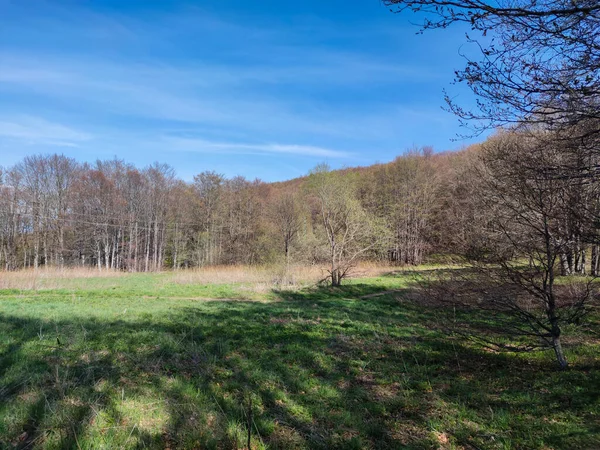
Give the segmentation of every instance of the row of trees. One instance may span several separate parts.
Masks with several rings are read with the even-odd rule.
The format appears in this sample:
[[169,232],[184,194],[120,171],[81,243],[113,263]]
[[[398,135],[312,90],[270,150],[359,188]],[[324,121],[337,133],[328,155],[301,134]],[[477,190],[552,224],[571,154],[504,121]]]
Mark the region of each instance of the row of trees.
[[600,254],[596,241],[599,209],[596,174],[599,164],[593,135],[575,145],[547,131],[519,130],[499,133],[480,145],[456,153],[436,154],[429,148],[409,151],[391,163],[362,168],[333,171],[319,165],[309,176],[284,183],[269,184],[237,177],[228,179],[214,172],[199,173],[190,184],[177,179],[172,168],[160,163],[140,170],[119,160],[99,161],[90,166],[59,155],[26,157],[20,164],[0,171],[0,262],[6,270],[46,265],[91,266],[103,269],[146,271],[220,264],[253,264],[279,261],[315,263],[334,258],[341,260],[376,259],[402,264],[419,265],[427,255],[445,253],[473,257],[482,250],[477,245],[495,241],[482,233],[490,223],[502,217],[498,206],[513,200],[523,211],[519,217],[529,220],[543,207],[519,190],[529,189],[534,196],[556,191],[557,198],[550,202],[556,222],[560,274],[598,274]]
[[[595,243],[597,219],[596,173],[598,166],[594,136],[575,146],[550,134],[528,130],[498,133],[483,144],[456,153],[434,154],[430,148],[408,151],[392,163],[334,172],[320,165],[307,177],[284,183],[269,184],[237,177],[228,179],[214,172],[199,173],[190,184],[177,179],[172,168],[160,163],[140,170],[119,160],[99,161],[90,166],[59,155],[27,157],[17,165],[0,171],[0,261],[6,270],[45,265],[93,266],[98,268],[143,271],[220,264],[250,264],[286,261],[316,262],[323,259],[323,244],[332,240],[329,214],[344,210],[335,217],[360,223],[360,234],[348,231],[346,238],[365,249],[360,256],[403,264],[419,264],[431,253],[471,254],[486,221],[498,215],[487,210],[498,203],[503,181],[511,180],[514,190],[519,186],[516,182],[531,177],[532,184],[547,176],[564,197],[560,206],[552,204],[562,212],[560,266],[561,274],[598,273],[599,252]],[[489,173],[497,174],[498,182],[489,183]],[[489,148],[503,148],[491,155]],[[490,195],[494,199],[482,204]],[[376,230],[376,238],[368,229]]]
[[99,161],[93,166],[81,165],[72,159],[57,155],[28,157],[14,167],[2,171],[0,214],[2,261],[5,268],[10,270],[22,267],[38,267],[42,265],[89,265],[109,269],[152,270],[163,266],[167,239],[166,226],[173,211],[169,204],[170,196],[178,186],[173,171],[165,165],[154,165],[141,172],[121,161]]
[[[98,161],[94,164],[81,164],[62,155],[33,156],[0,171],[0,262],[5,270],[45,266],[84,266],[116,270],[145,271],[219,264],[253,264],[280,261],[333,262],[331,269],[333,280],[341,279],[349,267],[341,268],[342,261],[354,262],[361,258],[386,258],[405,263],[419,263],[427,252],[427,217],[430,213],[427,197],[432,195],[431,152],[414,152],[392,164],[358,171],[331,172],[326,166],[320,166],[308,177],[287,183],[269,184],[237,177],[228,179],[214,172],[199,173],[190,184],[177,179],[172,168],[163,164],[155,164],[141,170],[120,160]],[[421,187],[415,177],[420,177],[425,181]]]

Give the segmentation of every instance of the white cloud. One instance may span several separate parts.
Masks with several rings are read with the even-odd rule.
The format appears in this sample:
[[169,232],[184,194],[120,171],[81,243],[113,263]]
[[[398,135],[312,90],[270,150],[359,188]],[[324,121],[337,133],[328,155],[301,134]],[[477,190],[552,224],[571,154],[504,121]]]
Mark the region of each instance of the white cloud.
[[[50,14],[27,15],[27,40],[21,45],[6,45],[0,51],[0,139],[18,139],[25,144],[79,146],[88,153],[135,151],[160,154],[160,146],[176,151],[276,155],[302,155],[315,158],[354,158],[365,148],[390,154],[421,138],[423,125],[450,128],[451,115],[441,116],[439,107],[419,98],[419,104],[401,99],[398,93],[409,91],[410,84],[441,77],[440,73],[389,53],[377,51],[373,44],[350,45],[345,42],[369,40],[376,35],[386,42],[396,34],[373,26],[342,29],[329,23],[316,23],[310,18],[291,28],[284,24],[267,25],[253,21],[229,22],[192,7],[145,19],[114,14],[110,16],[47,4]],[[15,114],[42,115],[50,120],[24,118]],[[92,136],[79,130],[92,130],[93,141],[84,145]],[[24,27],[21,23],[12,30],[17,34]]]
[[26,144],[37,144],[53,146],[60,146],[75,147],[81,142],[92,139],[92,135],[69,127],[58,123],[51,122],[41,118],[28,116],[22,116],[0,121],[0,138],[6,138],[20,141]]
[[195,138],[164,137],[162,140],[164,147],[174,151],[183,151],[207,153],[238,153],[247,154],[258,153],[262,154],[266,153],[329,158],[348,158],[352,153],[321,147],[306,145],[274,144],[260,144],[225,142],[221,142]]
[[[12,58],[0,72],[0,79],[4,84],[0,91],[34,93],[49,102],[60,101],[64,108],[77,109],[77,116],[102,116],[110,121],[121,118],[172,121],[228,129],[256,139],[280,140],[282,134],[292,134],[294,140],[303,135],[330,136],[354,139],[358,136],[384,138],[391,135],[400,118],[391,115],[389,106],[374,112],[365,104],[360,111],[349,108],[339,108],[336,104],[316,105],[312,100],[297,96],[312,76],[322,80],[337,78],[334,73],[328,73],[327,67],[306,69],[292,68],[251,68],[239,69],[210,66],[193,69],[168,66],[130,63],[122,66],[98,61],[48,60],[31,57],[26,59]],[[274,82],[278,78],[291,82],[293,77],[297,79],[293,87],[287,88],[284,96],[276,95],[268,89],[252,87],[248,78],[261,79],[269,78]],[[357,70],[347,66],[335,70],[356,74]],[[346,96],[353,96],[350,89]]]

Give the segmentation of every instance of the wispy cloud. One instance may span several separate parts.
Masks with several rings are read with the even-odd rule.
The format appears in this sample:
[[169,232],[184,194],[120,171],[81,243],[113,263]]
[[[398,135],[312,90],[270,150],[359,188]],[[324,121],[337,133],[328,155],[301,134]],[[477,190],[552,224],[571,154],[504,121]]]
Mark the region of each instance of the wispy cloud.
[[5,138],[18,141],[22,143],[29,144],[72,147],[78,146],[82,142],[92,139],[92,135],[69,127],[58,123],[51,122],[41,118],[28,116],[23,116],[5,120],[0,119],[0,138]]
[[[18,2],[6,7],[15,16],[6,21],[0,53],[0,145],[11,142],[11,151],[25,154],[55,146],[76,147],[70,153],[88,159],[114,154],[137,161],[163,159],[162,152],[169,151],[173,161],[193,160],[218,165],[218,155],[268,155],[270,164],[296,164],[303,171],[319,160],[329,158],[340,165],[390,159],[412,144],[436,144],[454,135],[453,118],[439,109],[444,72],[404,41],[415,33],[367,20],[345,26],[312,16],[294,17],[293,26],[275,16],[244,18],[236,13],[210,14],[200,8],[182,5],[162,8],[68,6],[43,1],[33,13]],[[267,159],[239,156],[237,164],[260,164]],[[401,58],[396,49],[411,50]]]
[[[214,128],[228,128],[234,132],[269,140],[282,133],[293,133],[295,140],[302,135],[350,138],[375,136],[385,139],[402,117],[390,114],[395,110],[388,105],[376,109],[364,103],[360,109],[319,102],[318,93],[311,93],[310,98],[299,96],[298,92],[308,89],[311,76],[324,81],[337,77],[334,73],[327,73],[327,67],[316,69],[282,68],[240,69],[210,66],[191,69],[161,64],[149,64],[129,63],[121,65],[94,60],[85,62],[67,59],[52,60],[42,56],[25,58],[0,56],[7,66],[0,71],[0,91],[35,93],[51,101],[59,101],[66,107],[85,111],[80,117],[93,116],[91,120],[113,116],[135,119],[151,119],[210,126]],[[293,75],[296,80],[294,87],[287,87],[290,77],[277,88],[254,87],[252,80],[284,78]],[[341,65],[335,71],[357,74],[352,65]],[[349,87],[346,91],[347,104],[355,94]]]
[[284,154],[325,158],[344,158],[352,156],[350,152],[343,151],[320,147],[307,145],[273,144],[259,144],[228,142],[218,142],[196,138],[165,137],[161,140],[164,146],[172,151],[184,151],[206,153],[256,154]]

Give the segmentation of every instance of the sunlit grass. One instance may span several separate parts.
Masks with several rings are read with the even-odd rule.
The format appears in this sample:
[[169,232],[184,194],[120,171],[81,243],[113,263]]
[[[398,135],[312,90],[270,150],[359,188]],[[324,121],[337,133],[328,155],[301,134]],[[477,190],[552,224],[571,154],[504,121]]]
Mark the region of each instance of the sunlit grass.
[[[290,287],[272,283],[267,290],[251,288],[255,283],[270,283],[261,268],[249,275],[232,268],[239,276],[220,268],[201,274],[130,274],[45,278],[46,287],[28,288],[18,284],[0,291],[0,448],[245,448],[250,426],[252,448],[483,448],[487,449],[520,448],[600,448],[600,376],[598,358],[600,345],[594,332],[570,330],[568,355],[573,367],[565,372],[557,371],[550,353],[516,355],[493,353],[446,334],[436,310],[413,301],[414,273],[367,272],[340,288],[316,287],[309,278]],[[473,317],[473,321],[494,320],[489,317]]]

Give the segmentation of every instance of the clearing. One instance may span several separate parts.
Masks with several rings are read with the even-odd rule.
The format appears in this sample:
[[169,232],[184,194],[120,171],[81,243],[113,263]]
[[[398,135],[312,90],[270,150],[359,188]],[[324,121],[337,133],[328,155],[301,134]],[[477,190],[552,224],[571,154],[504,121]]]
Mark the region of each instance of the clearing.
[[446,334],[439,318],[439,308],[419,302],[413,294],[413,273],[397,272],[356,279],[340,288],[302,286],[287,290],[275,289],[264,274],[245,275],[239,267],[229,272],[138,274],[64,272],[0,274],[0,447],[25,449],[206,448],[247,448],[249,426],[252,449],[328,449],[445,448],[486,449],[524,448],[553,449],[600,448],[600,377],[598,317],[587,330],[568,331],[567,349],[572,368],[563,372],[556,370],[553,353],[498,354]]

